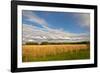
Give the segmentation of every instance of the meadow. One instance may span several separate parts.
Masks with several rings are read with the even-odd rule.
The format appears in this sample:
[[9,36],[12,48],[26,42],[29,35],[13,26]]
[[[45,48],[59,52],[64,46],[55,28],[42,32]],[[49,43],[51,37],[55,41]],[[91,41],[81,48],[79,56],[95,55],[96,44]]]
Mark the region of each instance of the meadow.
[[22,46],[22,61],[25,62],[31,62],[46,61],[50,61],[65,60],[70,60],[85,59],[89,59],[90,57],[90,49],[89,44],[85,43],[80,43],[82,44],[63,44],[55,45],[57,44],[54,45],[50,44],[46,45],[42,44],[43,45],[39,45],[33,44],[35,45],[28,45],[30,44],[26,45],[26,44]]

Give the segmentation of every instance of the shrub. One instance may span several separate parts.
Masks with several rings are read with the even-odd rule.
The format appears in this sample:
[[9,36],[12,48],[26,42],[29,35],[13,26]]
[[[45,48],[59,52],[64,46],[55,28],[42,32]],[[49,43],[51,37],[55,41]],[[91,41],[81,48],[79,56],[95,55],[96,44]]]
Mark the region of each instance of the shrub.
[[38,45],[38,43],[34,42],[27,42],[26,45]]

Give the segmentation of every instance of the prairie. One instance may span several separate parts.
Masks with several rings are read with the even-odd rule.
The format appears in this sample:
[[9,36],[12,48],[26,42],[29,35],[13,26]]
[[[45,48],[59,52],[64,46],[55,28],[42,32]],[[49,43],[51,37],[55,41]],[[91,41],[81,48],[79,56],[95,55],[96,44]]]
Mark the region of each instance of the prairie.
[[44,61],[48,61],[63,60],[69,60],[84,59],[89,59],[90,57],[90,49],[89,44],[63,44],[65,45],[62,44],[60,45],[23,45],[22,48],[22,61],[25,62],[29,62]]

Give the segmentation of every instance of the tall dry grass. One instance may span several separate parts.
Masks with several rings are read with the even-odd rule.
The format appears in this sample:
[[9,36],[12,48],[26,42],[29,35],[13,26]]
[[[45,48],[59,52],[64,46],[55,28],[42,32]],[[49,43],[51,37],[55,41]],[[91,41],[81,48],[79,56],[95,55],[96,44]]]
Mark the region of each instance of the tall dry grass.
[[54,56],[60,54],[62,54],[66,52],[71,52],[81,50],[87,49],[90,47],[85,44],[74,44],[68,45],[70,44],[67,45],[23,45],[22,48],[22,56],[24,57],[24,61],[28,61],[29,58],[44,58],[48,56]]

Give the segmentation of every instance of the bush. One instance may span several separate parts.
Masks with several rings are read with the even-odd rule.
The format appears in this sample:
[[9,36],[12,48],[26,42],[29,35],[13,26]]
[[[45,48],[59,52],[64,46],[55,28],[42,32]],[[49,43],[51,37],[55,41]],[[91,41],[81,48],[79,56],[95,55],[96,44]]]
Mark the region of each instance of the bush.
[[26,45],[38,45],[38,43],[34,42],[27,42]]
[[[72,44],[90,44],[90,42],[84,41],[82,42],[41,42],[40,44],[36,42],[27,42],[26,45],[61,45]],[[90,45],[86,45],[88,46]]]

